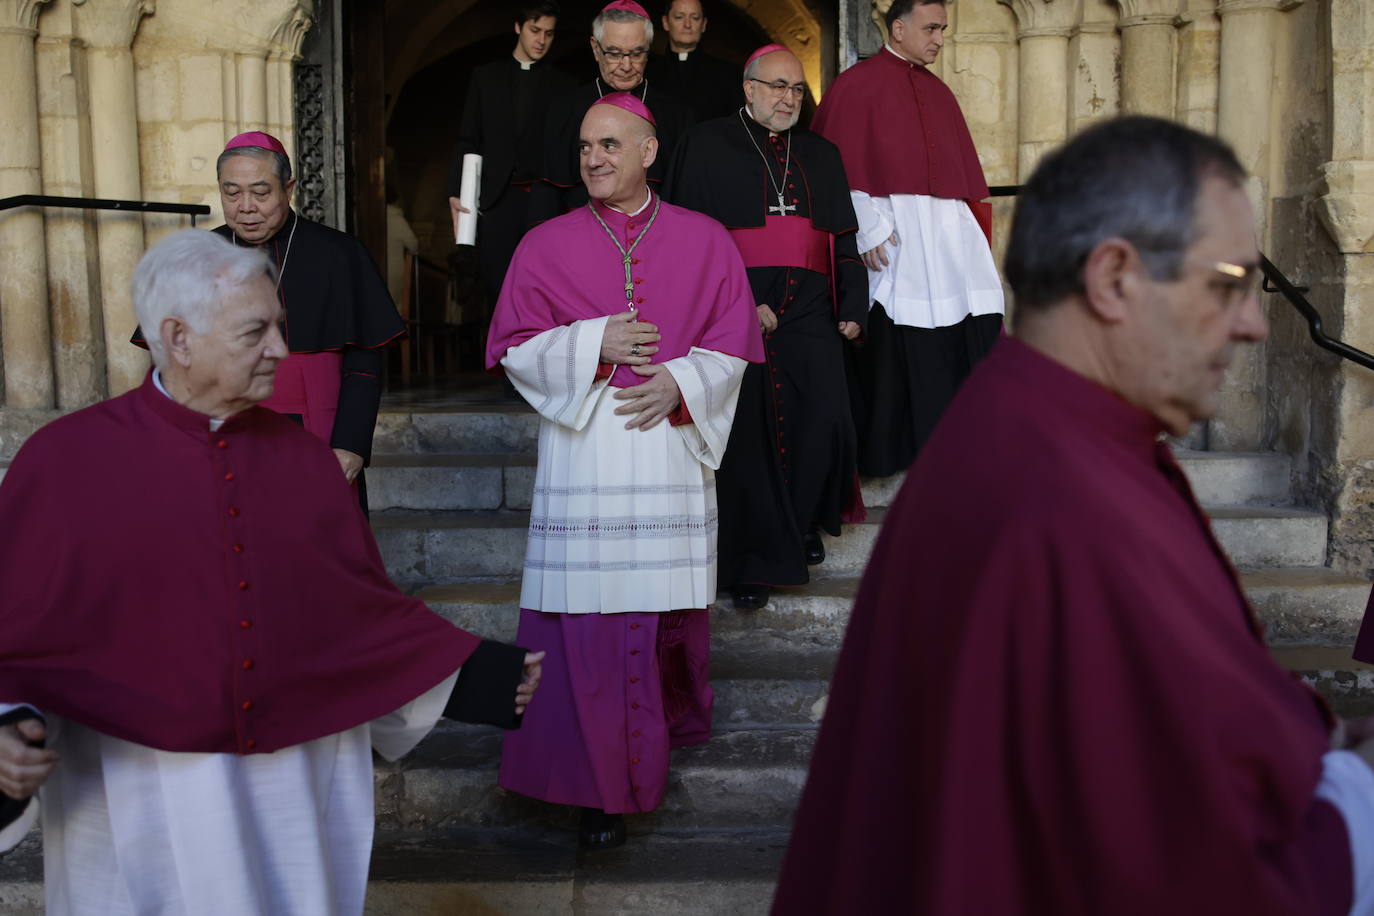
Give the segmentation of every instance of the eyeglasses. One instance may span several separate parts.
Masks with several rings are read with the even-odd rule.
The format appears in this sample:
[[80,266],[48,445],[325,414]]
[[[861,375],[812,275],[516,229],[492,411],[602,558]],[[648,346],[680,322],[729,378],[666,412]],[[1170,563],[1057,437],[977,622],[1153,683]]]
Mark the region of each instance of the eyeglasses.
[[638,62],[646,57],[648,51],[645,49],[638,49],[631,51],[624,51],[616,49],[608,50],[602,46],[599,41],[593,40],[601,54],[613,63],[618,63],[624,59],[628,59],[632,62]]
[[1186,262],[1211,271],[1226,279],[1221,282],[1226,287],[1228,304],[1247,300],[1258,291],[1263,275],[1259,265],[1244,266],[1222,261],[1215,261],[1189,257]]
[[748,78],[753,82],[759,83],[776,94],[788,94],[793,96],[798,99],[801,99],[808,89],[805,83],[792,85],[780,80],[771,82],[767,82],[756,78]]

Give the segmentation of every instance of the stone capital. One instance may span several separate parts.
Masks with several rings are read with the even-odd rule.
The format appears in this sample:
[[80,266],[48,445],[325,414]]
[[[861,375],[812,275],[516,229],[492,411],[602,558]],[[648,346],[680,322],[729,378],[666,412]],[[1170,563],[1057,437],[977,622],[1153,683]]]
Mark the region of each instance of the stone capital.
[[272,56],[294,61],[299,58],[302,45],[306,34],[313,23],[314,9],[314,0],[296,0],[280,19],[271,34]]
[[1018,20],[1018,38],[1046,36],[1071,36],[1078,25],[1079,13],[1078,5],[1070,0],[997,0],[1012,9]]
[[38,19],[41,5],[50,0],[0,0],[0,33],[17,33],[30,37],[36,37]]
[[75,35],[92,48],[124,50],[129,49],[143,17],[155,13],[156,0],[73,0],[73,24]]
[[1218,13],[1223,16],[1230,13],[1258,10],[1287,11],[1292,9],[1301,4],[1304,0],[1221,0],[1218,4]]
[[1180,13],[1180,5],[1178,0],[1115,0],[1121,11],[1122,25],[1133,24],[1132,20],[1148,20],[1173,22]]
[[1319,215],[1323,224],[1344,254],[1354,254],[1374,251],[1374,161],[1348,160],[1327,163],[1322,169],[1327,191],[1320,199]]

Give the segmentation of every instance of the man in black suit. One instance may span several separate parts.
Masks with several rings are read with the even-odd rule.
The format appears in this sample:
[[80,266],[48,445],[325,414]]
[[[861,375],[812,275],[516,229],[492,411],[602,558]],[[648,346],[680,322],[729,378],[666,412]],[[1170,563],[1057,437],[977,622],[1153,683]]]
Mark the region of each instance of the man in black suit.
[[469,152],[483,156],[479,202],[478,251],[480,272],[489,303],[494,306],[512,255],[527,226],[530,184],[539,177],[543,159],[542,131],[549,99],[572,87],[573,81],[542,61],[552,45],[559,13],[558,2],[522,2],[515,7],[514,29],[517,41],[511,57],[476,67],[470,80],[449,177],[449,201],[455,224],[460,213],[468,212],[459,199],[463,156]]
[[655,59],[653,67],[656,77],[689,111],[692,124],[734,114],[744,103],[741,87],[740,66],[734,66],[702,52],[699,47],[708,22],[701,0],[671,0],[661,21],[668,38],[668,52]]

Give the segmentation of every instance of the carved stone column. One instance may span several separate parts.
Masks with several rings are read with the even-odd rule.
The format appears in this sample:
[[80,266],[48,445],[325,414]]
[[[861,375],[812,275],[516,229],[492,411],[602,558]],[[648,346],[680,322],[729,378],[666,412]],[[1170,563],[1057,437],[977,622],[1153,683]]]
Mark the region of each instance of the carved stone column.
[[[1374,352],[1374,243],[1374,57],[1369,50],[1374,44],[1374,11],[1365,0],[1331,0],[1332,92],[1332,160],[1324,166],[1325,192],[1320,201],[1320,218],[1343,256],[1343,299],[1339,304],[1343,339],[1361,349]],[[1333,473],[1339,485],[1330,532],[1331,565],[1366,576],[1374,564],[1374,408],[1374,373],[1343,361],[1339,392],[1338,438]]]
[[1124,113],[1145,114],[1168,118],[1174,117],[1176,97],[1175,84],[1177,70],[1175,56],[1176,23],[1178,6],[1177,0],[1116,0],[1121,9],[1120,29],[1122,37],[1121,106]]
[[[96,197],[115,199],[141,199],[140,158],[132,42],[142,18],[154,12],[154,0],[81,0],[75,7],[73,20],[78,37],[85,43],[90,87],[90,120],[94,140],[92,160]],[[102,211],[96,215],[101,274],[101,294],[109,394],[115,396],[141,383],[149,362],[145,352],[127,342],[135,323],[132,296],[132,276],[145,247],[142,214]]]
[[[0,345],[2,349],[5,405],[14,408],[51,408],[54,404],[54,384],[48,304],[43,214],[39,208],[22,208],[0,212]],[[0,0],[0,126],[0,197],[41,193],[41,158],[35,60],[35,42],[40,5],[47,0]]]
[[1043,154],[1064,141],[1068,133],[1070,80],[1069,61],[1069,41],[1077,24],[1078,10],[1069,0],[998,0],[1012,8],[1018,20],[1019,59],[1018,142],[1018,173],[1021,181],[1027,179]]
[[[44,211],[47,275],[57,408],[72,409],[88,405],[105,397],[106,380],[96,228],[93,211],[51,207]],[[42,152],[42,182],[44,194],[71,197],[95,197],[90,158],[91,142],[89,98],[85,47],[72,30],[72,0],[56,0],[42,15],[42,29],[36,43],[38,101]]]
[[[1261,249],[1268,247],[1271,169],[1277,165],[1272,156],[1272,84],[1276,70],[1276,43],[1283,10],[1296,6],[1302,0],[1221,0],[1217,8],[1222,20],[1221,31],[1218,119],[1218,134],[1233,146],[1241,163],[1251,175],[1247,188],[1255,211]],[[1265,358],[1262,344],[1240,349],[1221,391],[1217,416],[1208,426],[1208,447],[1215,450],[1254,450],[1267,447],[1265,431]]]

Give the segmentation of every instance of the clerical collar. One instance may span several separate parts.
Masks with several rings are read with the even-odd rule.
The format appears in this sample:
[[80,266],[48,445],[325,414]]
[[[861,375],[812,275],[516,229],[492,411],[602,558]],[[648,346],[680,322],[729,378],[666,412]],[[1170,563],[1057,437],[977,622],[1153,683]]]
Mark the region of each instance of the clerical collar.
[[893,49],[890,45],[885,43],[883,47],[905,65],[912,67],[923,66],[906,58],[901,54]]
[[[160,369],[155,367],[152,372],[152,378],[153,384],[158,391],[168,399],[176,403],[164,385],[161,376]],[[212,431],[217,431],[226,423],[224,419],[209,417],[209,429]]]
[[[634,95],[638,89],[638,96],[641,101],[647,101],[647,97],[648,83],[647,79],[643,79],[639,85],[629,90],[624,90]],[[606,93],[606,88],[610,88],[614,92],[623,90],[616,90],[612,87],[604,87],[599,75],[595,80],[598,93],[598,99],[604,97]]]
[[519,64],[522,71],[529,71],[535,63],[534,61],[526,61],[513,54],[512,56],[515,61]]
[[677,54],[679,61],[686,62],[691,52],[678,51]]
[[758,122],[754,118],[751,105],[746,104],[743,108],[744,112],[748,115],[747,121],[762,131],[766,132],[770,137],[779,135],[780,132],[771,130]]
[[646,185],[646,200],[637,209],[632,212],[628,213],[608,204],[603,205],[608,209],[626,216],[630,218],[636,217],[646,209],[653,202],[653,195]]

